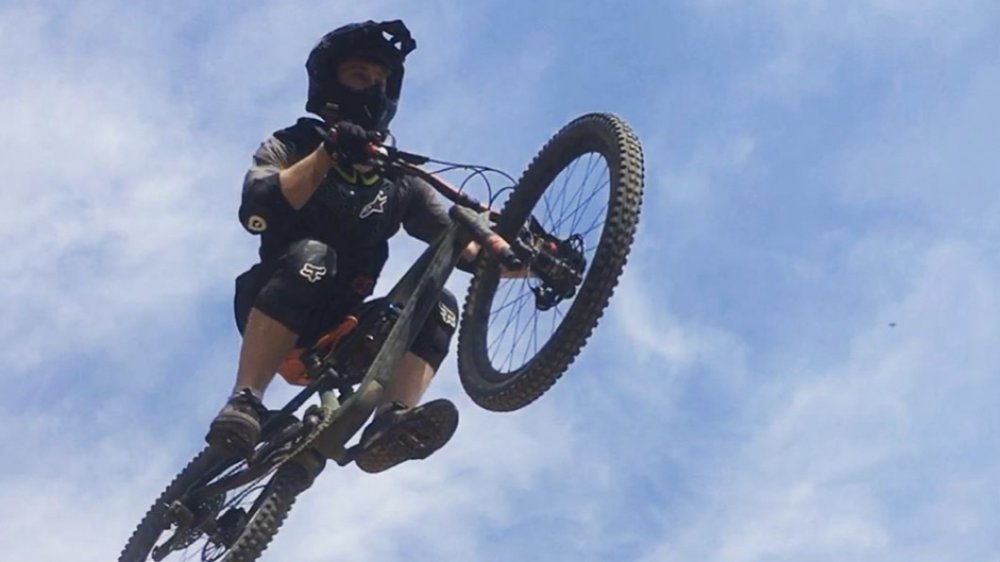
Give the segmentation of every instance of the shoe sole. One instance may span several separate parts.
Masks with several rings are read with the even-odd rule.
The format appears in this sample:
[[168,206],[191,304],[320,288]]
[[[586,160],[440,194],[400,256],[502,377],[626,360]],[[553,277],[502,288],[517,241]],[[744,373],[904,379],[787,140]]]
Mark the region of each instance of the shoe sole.
[[258,421],[251,416],[237,412],[231,412],[219,416],[212,423],[206,441],[210,446],[228,455],[238,455],[245,458],[252,454],[259,440],[260,434],[260,426]]
[[357,457],[356,464],[362,470],[369,473],[376,473],[384,471],[406,461],[426,458],[446,444],[455,432],[458,422],[458,411],[451,402],[443,399],[430,402],[415,409],[411,417],[398,425],[390,428]]

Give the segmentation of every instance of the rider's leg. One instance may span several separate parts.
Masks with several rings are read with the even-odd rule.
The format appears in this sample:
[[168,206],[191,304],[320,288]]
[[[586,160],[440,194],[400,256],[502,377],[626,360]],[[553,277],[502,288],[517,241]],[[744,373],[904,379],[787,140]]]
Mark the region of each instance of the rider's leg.
[[456,329],[458,309],[457,300],[451,292],[444,289],[435,309],[422,327],[409,352],[405,354],[383,396],[384,404],[399,403],[412,408],[418,404],[437,370],[447,354],[451,339]]
[[239,279],[236,300],[237,322],[244,334],[234,394],[212,422],[207,439],[211,444],[245,454],[259,441],[261,415],[266,411],[261,402],[264,391],[282,362],[293,349],[300,334],[305,330],[317,306],[330,294],[332,277],[336,274],[336,252],[321,242],[306,239],[293,243],[269,273],[257,268]]
[[435,368],[426,360],[412,352],[407,352],[401,361],[394,376],[385,390],[383,398],[386,404],[397,402],[411,408],[417,405],[430,384],[435,374]]
[[250,389],[258,398],[262,398],[268,385],[274,377],[282,361],[293,351],[298,335],[283,324],[254,307],[249,314],[240,351],[236,385],[234,389],[234,394],[245,388]]
[[[404,356],[383,396],[384,401],[377,409],[374,418],[362,435],[361,441],[364,449],[356,464],[366,472],[380,472],[408,459],[425,457],[444,445],[454,433],[458,419],[458,412],[450,401],[443,399],[434,400],[421,406],[417,405],[445,356],[457,323],[457,301],[450,292],[444,291],[437,308],[422,328],[409,352]],[[419,428],[419,446],[402,446],[397,434],[401,431],[406,432],[414,425]]]
[[[244,338],[240,353],[236,389],[250,388],[262,394],[283,361],[295,347],[298,337],[306,331],[317,309],[333,290],[332,281],[337,269],[337,256],[335,251],[324,243],[309,238],[293,243],[279,260],[276,268],[253,298],[251,307],[241,328]],[[242,311],[237,311],[238,323],[243,315]]]

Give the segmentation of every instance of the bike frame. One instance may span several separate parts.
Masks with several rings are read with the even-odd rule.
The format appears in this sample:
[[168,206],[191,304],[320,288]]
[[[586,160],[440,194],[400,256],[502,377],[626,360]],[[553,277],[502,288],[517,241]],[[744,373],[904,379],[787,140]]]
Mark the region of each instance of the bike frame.
[[[358,387],[342,405],[334,389],[324,388],[322,377],[307,387],[285,407],[295,411],[315,392],[319,391],[322,406],[334,409],[335,420],[314,441],[313,448],[342,466],[351,463],[359,450],[345,448],[346,443],[358,432],[382,398],[385,389],[396,374],[396,367],[415,339],[419,331],[433,310],[447,281],[459,262],[464,250],[473,239],[498,256],[502,264],[516,268],[519,264],[509,245],[490,229],[487,217],[496,218],[496,213],[478,201],[456,189],[440,178],[408,163],[402,162],[391,165],[395,170],[424,180],[455,205],[448,211],[453,223],[439,238],[428,247],[384,298],[383,306],[394,307],[401,312]],[[420,157],[403,153],[412,159]]]
[[376,406],[380,403],[385,389],[396,374],[396,367],[413,342],[422,326],[433,310],[448,279],[458,263],[462,252],[473,237],[456,221],[438,240],[431,244],[397,283],[385,298],[384,306],[397,308],[400,313],[386,339],[380,348],[358,388],[343,404],[339,404],[335,389],[320,390],[321,404],[336,408],[334,421],[315,441],[313,447],[327,457],[344,466],[355,459],[343,446],[360,429]]
[[[281,409],[272,415],[262,428],[263,436],[272,433],[276,425],[290,418],[315,394],[319,393],[321,408],[333,416],[327,427],[295,457],[315,474],[322,470],[322,461],[307,452],[311,448],[342,466],[352,463],[360,451],[358,445],[347,449],[346,444],[362,427],[382,399],[385,389],[396,374],[396,368],[432,311],[446,283],[470,241],[477,241],[507,267],[518,268],[520,263],[508,244],[490,228],[489,221],[497,216],[496,212],[436,176],[405,161],[387,164],[388,169],[423,179],[454,204],[448,211],[453,224],[426,249],[389,292],[382,306],[395,307],[401,312],[355,391],[347,391],[330,382],[337,374],[332,365],[336,361],[337,349],[318,366],[323,374],[311,382]],[[285,461],[250,464],[246,469],[195,490],[185,498],[192,503],[211,497],[261,478]],[[266,441],[279,446],[291,438],[303,433],[300,425],[290,436],[281,432]],[[218,469],[210,472],[204,481],[210,481],[228,467],[228,463],[220,463]],[[318,416],[312,419],[304,418],[306,432],[319,423]],[[420,157],[403,153],[407,158],[416,159]]]
[[[560,130],[530,164],[519,182],[494,168],[449,163],[370,144],[367,153],[388,179],[411,175],[422,179],[455,204],[448,211],[453,223],[427,248],[385,296],[363,307],[363,313],[351,316],[298,357],[307,375],[294,381],[308,384],[281,409],[262,415],[261,441],[246,460],[222,447],[210,446],[199,453],[156,500],[124,548],[120,560],[135,560],[140,556],[161,560],[182,548],[184,553],[205,534],[202,557],[239,552],[239,557],[258,556],[277,529],[296,495],[309,488],[330,459],[342,466],[355,461],[363,450],[360,443],[348,447],[392,385],[403,357],[434,310],[445,285],[472,240],[490,255],[479,252],[465,317],[469,338],[461,341],[459,362],[464,388],[474,402],[490,410],[510,411],[533,401],[559,377],[585,342],[590,329],[563,334],[564,345],[541,348],[550,353],[536,363],[534,357],[515,373],[515,393],[493,384],[509,373],[496,370],[488,339],[498,275],[530,278],[537,310],[547,310],[581,290],[588,297],[573,319],[593,328],[607,304],[630,247],[642,198],[642,147],[624,122],[610,114],[588,114]],[[611,240],[603,230],[594,260],[601,265],[600,276],[589,285],[583,274],[588,267],[583,237],[593,229],[564,238],[547,231],[531,212],[549,185],[581,155],[594,151],[606,160],[613,185],[605,219],[614,218]],[[419,166],[424,164],[443,165],[437,173],[464,168],[472,173],[467,181],[484,172],[499,173],[511,182],[512,195],[502,216]],[[399,444],[419,447],[420,435],[413,435]],[[261,510],[279,518],[260,522],[254,521]],[[317,131],[335,142],[336,129]],[[163,532],[174,533],[158,546]],[[492,230],[494,223],[507,239]]]

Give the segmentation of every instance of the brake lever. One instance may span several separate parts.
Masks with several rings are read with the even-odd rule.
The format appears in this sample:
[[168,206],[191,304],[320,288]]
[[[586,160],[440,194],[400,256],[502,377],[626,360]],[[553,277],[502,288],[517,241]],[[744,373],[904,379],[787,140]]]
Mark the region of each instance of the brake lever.
[[379,145],[375,143],[368,143],[367,151],[371,157],[384,164],[388,164],[397,161],[401,161],[416,166],[420,166],[429,162],[430,158],[425,156],[403,151],[391,146]]

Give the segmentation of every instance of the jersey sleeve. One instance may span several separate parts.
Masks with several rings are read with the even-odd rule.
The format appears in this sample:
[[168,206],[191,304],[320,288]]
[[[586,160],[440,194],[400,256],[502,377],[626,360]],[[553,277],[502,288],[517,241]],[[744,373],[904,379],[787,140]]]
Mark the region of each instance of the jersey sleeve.
[[303,119],[290,128],[278,131],[262,143],[253,156],[251,165],[244,179],[241,204],[239,210],[239,219],[246,230],[253,234],[261,234],[269,230],[280,229],[288,224],[296,212],[291,206],[281,191],[279,176],[281,170],[290,166],[301,159],[318,146],[320,139],[315,130],[315,125],[309,120]]
[[403,220],[403,227],[408,234],[423,241],[430,243],[439,237],[451,224],[446,208],[440,201],[434,188],[421,179],[410,176],[405,179],[408,183],[407,187],[411,191],[408,207]]

